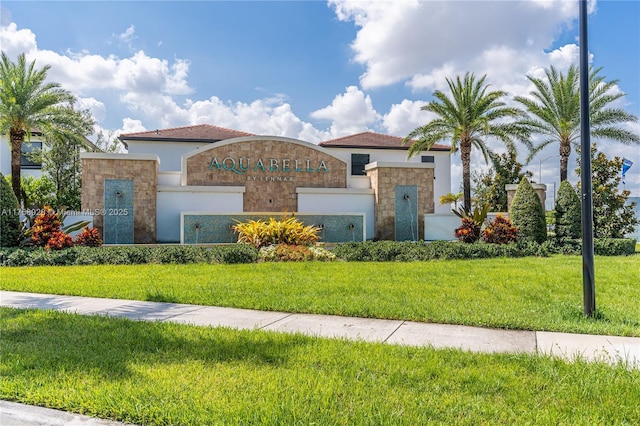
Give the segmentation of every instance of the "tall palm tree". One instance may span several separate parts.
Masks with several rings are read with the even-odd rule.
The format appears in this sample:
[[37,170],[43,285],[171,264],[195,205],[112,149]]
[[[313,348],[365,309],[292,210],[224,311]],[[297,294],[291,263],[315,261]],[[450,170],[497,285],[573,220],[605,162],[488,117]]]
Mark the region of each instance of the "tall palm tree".
[[[572,64],[565,75],[552,66],[545,70],[546,78],[527,77],[535,86],[529,97],[518,96],[514,99],[526,107],[529,116],[520,123],[530,128],[530,132],[542,135],[544,139],[535,146],[531,146],[531,151],[527,161],[531,160],[537,153],[552,143],[559,143],[560,169],[560,181],[567,180],[568,163],[572,145],[579,148],[580,132],[580,107],[579,68]],[[591,69],[589,75],[589,97],[591,136],[614,140],[627,144],[640,143],[640,137],[630,131],[620,128],[619,124],[637,121],[636,117],[619,108],[608,107],[613,102],[625,95],[621,92],[612,92],[611,89],[618,83],[617,79],[606,83],[604,76],[598,75],[602,68]]]
[[49,64],[40,69],[35,69],[35,61],[28,64],[23,53],[19,55],[16,62],[12,62],[3,51],[0,62],[0,133],[8,134],[11,147],[11,166],[12,188],[19,201],[21,200],[20,182],[22,146],[23,142],[30,139],[32,131],[36,130],[42,133],[45,139],[52,138],[66,138],[75,140],[92,132],[94,121],[86,112],[79,112],[74,109],[75,98],[58,84],[45,82]]
[[518,138],[524,140],[527,135],[527,128],[509,119],[516,119],[523,116],[523,112],[516,108],[507,106],[500,100],[507,93],[502,91],[489,91],[489,85],[485,84],[486,74],[477,81],[473,73],[466,73],[462,80],[459,75],[455,80],[447,79],[451,97],[438,90],[433,93],[434,100],[423,106],[422,110],[433,112],[438,116],[425,125],[415,129],[404,139],[402,143],[412,143],[407,156],[412,157],[421,151],[430,149],[438,141],[450,141],[452,152],[460,151],[463,170],[463,206],[466,212],[471,212],[471,153],[473,147],[479,149],[487,162],[491,151],[486,142],[486,138],[493,137],[504,143],[510,152],[516,152],[514,140]]

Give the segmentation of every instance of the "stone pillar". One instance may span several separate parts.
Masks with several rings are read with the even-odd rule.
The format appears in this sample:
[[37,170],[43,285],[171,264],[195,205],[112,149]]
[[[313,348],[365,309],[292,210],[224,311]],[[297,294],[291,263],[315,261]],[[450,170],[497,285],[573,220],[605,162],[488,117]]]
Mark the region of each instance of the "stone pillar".
[[400,162],[396,163],[384,162],[374,162],[365,166],[366,174],[370,179],[371,187],[374,191],[375,203],[375,235],[377,239],[386,240],[393,240],[395,236],[395,200],[396,196],[395,189],[397,185],[414,185],[418,187],[418,218],[418,235],[420,239],[424,234],[424,214],[433,213],[435,209],[434,194],[434,163],[424,163]]
[[[536,192],[541,202],[544,211],[546,211],[546,185],[533,183],[531,185]],[[508,200],[507,210],[510,211],[511,204],[519,184],[509,184],[504,186],[507,191]]]
[[159,162],[158,156],[151,154],[118,154],[82,153],[82,210],[88,212],[94,212],[94,226],[103,236],[105,210],[105,203],[104,188],[106,179],[131,179],[133,183],[133,209],[134,243],[156,243],[156,215],[157,177]]

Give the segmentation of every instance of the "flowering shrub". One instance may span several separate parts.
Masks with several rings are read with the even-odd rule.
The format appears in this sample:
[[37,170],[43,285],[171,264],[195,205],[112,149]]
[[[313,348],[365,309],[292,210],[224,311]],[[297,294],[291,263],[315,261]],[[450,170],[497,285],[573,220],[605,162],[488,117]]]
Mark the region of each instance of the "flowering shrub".
[[475,222],[472,218],[466,217],[462,219],[462,224],[459,228],[455,229],[455,237],[459,240],[466,243],[471,243],[475,242],[480,238],[481,234],[481,226]]
[[501,244],[506,244],[517,241],[518,236],[518,232],[517,228],[513,226],[510,220],[498,214],[494,220],[482,231],[482,240],[488,243]]
[[65,233],[61,231],[54,231],[51,235],[46,244],[45,247],[46,250],[59,250],[71,247],[73,244],[72,237]]
[[99,247],[101,246],[103,242],[99,232],[96,228],[85,227],[81,233],[75,238],[74,244],[78,246]]

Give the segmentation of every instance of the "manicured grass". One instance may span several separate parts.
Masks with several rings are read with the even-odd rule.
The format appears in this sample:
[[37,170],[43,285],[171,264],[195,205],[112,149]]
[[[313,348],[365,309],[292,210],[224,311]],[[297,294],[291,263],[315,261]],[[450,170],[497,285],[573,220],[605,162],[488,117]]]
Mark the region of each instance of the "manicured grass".
[[640,336],[640,256],[618,257],[596,257],[596,298],[598,310],[597,318],[584,318],[582,304],[582,258],[577,256],[555,256],[547,258],[494,259],[400,263],[339,262],[331,263],[267,263],[243,265],[152,265],[3,268],[0,288],[7,290],[213,305],[278,311],[316,313],[474,325],[502,328],[542,330],[633,336]]
[[316,424],[320,425],[525,424],[640,424],[640,371],[597,363],[569,362],[537,356],[500,354],[494,355],[362,343],[256,331],[239,331],[161,323],[147,323],[101,317],[85,317],[56,312],[0,309],[0,334],[2,338],[0,365],[0,398],[148,425],[262,424],[267,425]]

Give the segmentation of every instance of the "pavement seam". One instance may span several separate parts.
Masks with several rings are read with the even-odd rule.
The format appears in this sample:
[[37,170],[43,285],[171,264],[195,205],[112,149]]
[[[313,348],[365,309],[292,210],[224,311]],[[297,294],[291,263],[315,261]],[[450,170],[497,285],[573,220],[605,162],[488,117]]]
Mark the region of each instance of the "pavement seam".
[[[285,316],[262,326],[257,329],[263,330],[261,329],[263,329],[279,322],[296,314],[294,313],[289,313],[289,314]],[[265,311],[263,312],[267,312],[269,311]]]
[[381,342],[386,343],[400,328],[400,327],[406,323],[406,320],[402,320],[402,321],[386,338]]

